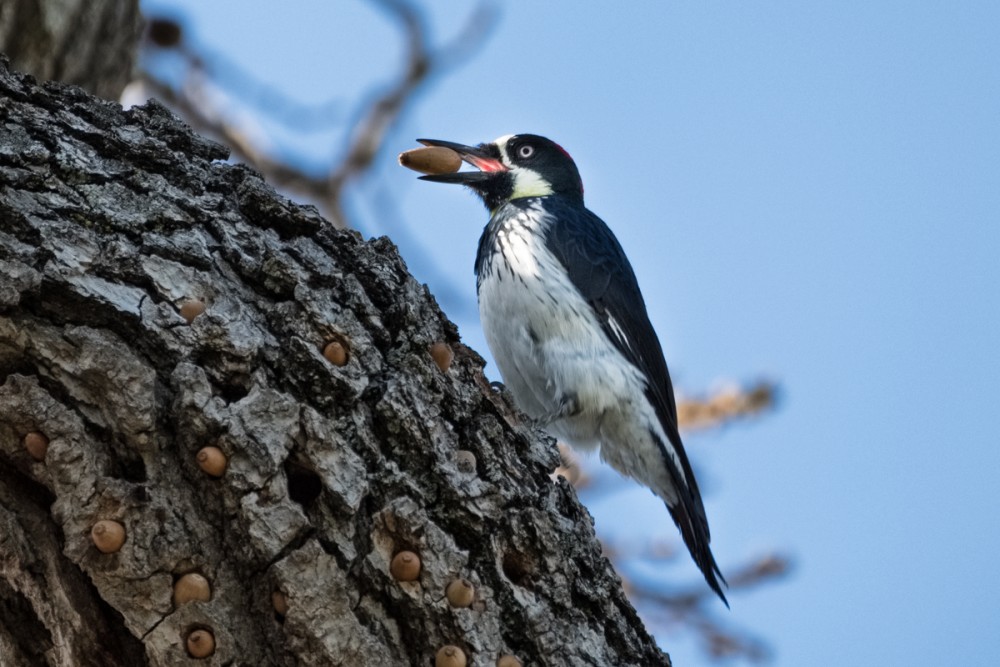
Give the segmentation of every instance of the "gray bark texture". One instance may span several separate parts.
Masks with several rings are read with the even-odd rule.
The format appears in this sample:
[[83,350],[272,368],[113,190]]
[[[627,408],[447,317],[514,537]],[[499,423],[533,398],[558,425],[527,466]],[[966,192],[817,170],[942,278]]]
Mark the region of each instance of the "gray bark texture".
[[78,85],[90,92],[106,99],[117,99],[131,78],[137,42],[142,24],[138,0],[0,0],[0,51],[11,59],[13,67],[41,79],[61,81]]
[[[526,665],[669,665],[632,609],[571,486],[548,476],[558,462],[554,443],[525,427],[507,401],[483,378],[481,358],[460,343],[457,331],[385,238],[364,242],[356,233],[336,230],[314,212],[278,196],[252,169],[225,163],[226,149],[198,136],[156,102],[127,111],[72,87],[14,74],[0,55],[0,665],[431,665],[443,644],[462,647],[471,665],[493,666],[501,654],[514,654]],[[211,599],[174,604],[174,582],[192,571],[208,579]],[[119,551],[102,554],[90,537],[99,520],[118,521],[127,535]],[[423,566],[415,581],[396,581],[389,564],[401,549],[417,553]],[[229,460],[221,478],[204,474],[195,457],[206,444],[220,448]],[[458,576],[475,584],[475,598],[470,607],[452,608],[444,590]],[[215,653],[199,661],[188,656],[188,637],[197,629],[214,635]],[[438,341],[451,345],[455,361],[444,371],[427,350]],[[189,324],[178,312],[185,299],[203,300],[207,309]],[[322,355],[331,340],[345,346],[348,360],[340,367]],[[41,461],[25,447],[30,432],[49,438]],[[284,615],[274,608],[275,591],[288,601]]]

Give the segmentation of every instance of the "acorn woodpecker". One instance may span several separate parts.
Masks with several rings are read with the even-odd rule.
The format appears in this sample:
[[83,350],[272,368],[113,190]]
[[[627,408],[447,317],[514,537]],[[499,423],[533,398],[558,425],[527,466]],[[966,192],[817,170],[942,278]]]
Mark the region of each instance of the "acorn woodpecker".
[[725,582],[711,551],[709,526],[700,493],[680,438],[674,394],[665,360],[633,271],[617,239],[605,223],[585,207],[582,180],[572,157],[555,142],[533,134],[510,135],[473,147],[446,141],[420,139],[421,144],[449,148],[478,170],[424,176],[423,180],[466,185],[480,196],[491,214],[480,240],[475,265],[480,313],[485,336],[504,382],[519,408],[554,436],[579,449],[592,450],[600,445],[601,458],[621,473],[642,482],[664,501],[689,551],[710,586],[728,606],[720,584]]

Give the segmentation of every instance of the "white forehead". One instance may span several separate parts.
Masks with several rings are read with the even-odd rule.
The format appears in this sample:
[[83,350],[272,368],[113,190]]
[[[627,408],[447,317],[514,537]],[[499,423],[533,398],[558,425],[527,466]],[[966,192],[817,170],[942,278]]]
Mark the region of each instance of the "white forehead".
[[508,141],[516,135],[512,134],[509,134],[497,138],[494,142],[498,147],[501,153],[503,162],[507,164],[512,164],[506,150],[506,146]]

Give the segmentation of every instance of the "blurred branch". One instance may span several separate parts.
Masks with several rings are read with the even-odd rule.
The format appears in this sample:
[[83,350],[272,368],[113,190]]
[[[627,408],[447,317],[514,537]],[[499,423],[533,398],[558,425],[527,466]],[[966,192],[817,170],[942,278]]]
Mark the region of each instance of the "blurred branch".
[[[699,583],[690,589],[677,592],[658,589],[653,585],[636,583],[622,575],[627,594],[652,627],[660,626],[683,625],[691,628],[699,635],[706,651],[715,658],[741,657],[758,663],[770,657],[770,651],[765,641],[749,632],[717,618],[711,610],[718,603],[714,593]],[[785,577],[792,569],[791,560],[785,555],[769,554],[739,566],[728,578],[729,591],[745,590],[767,583],[772,583]],[[620,573],[626,569],[626,561],[643,559],[649,561],[661,560],[670,555],[662,556],[662,547],[657,546],[652,559],[642,553],[619,547],[610,549],[616,569]]]
[[683,398],[677,402],[678,421],[681,428],[688,430],[718,428],[740,419],[758,415],[774,407],[776,403],[777,387],[771,383],[763,381],[750,386],[742,387],[735,385],[728,386],[708,396],[691,398]]
[[[186,68],[182,82],[175,85],[145,70],[140,75],[140,80],[157,97],[177,110],[200,131],[214,136],[231,147],[236,157],[257,169],[274,185],[314,201],[323,211],[324,215],[340,228],[349,226],[342,209],[343,192],[346,185],[371,167],[387,136],[418,91],[434,76],[465,61],[474,53],[496,21],[496,7],[491,1],[485,0],[477,5],[456,37],[441,47],[435,48],[430,45],[428,29],[415,5],[403,0],[371,0],[400,25],[406,44],[406,58],[400,77],[385,90],[361,106],[342,157],[332,160],[330,167],[320,174],[310,174],[292,162],[274,157],[258,144],[246,127],[234,119],[230,109],[219,103],[215,88],[217,81],[207,60],[188,45],[179,26],[166,19],[154,19],[146,36],[146,44],[151,48],[171,50],[182,58]],[[252,76],[244,74],[237,77],[244,87],[263,89],[262,84],[252,85]]]
[[346,155],[341,164],[333,169],[328,179],[332,193],[339,199],[339,193],[345,183],[368,168],[377,154],[389,129],[397,120],[408,101],[428,77],[439,69],[443,69],[460,54],[470,55],[472,46],[481,43],[485,26],[491,25],[494,10],[487,4],[479,4],[454,42],[446,46],[438,53],[433,53],[427,43],[426,30],[416,9],[408,2],[401,0],[373,0],[402,24],[407,42],[408,60],[400,81],[372,103],[357,127]]

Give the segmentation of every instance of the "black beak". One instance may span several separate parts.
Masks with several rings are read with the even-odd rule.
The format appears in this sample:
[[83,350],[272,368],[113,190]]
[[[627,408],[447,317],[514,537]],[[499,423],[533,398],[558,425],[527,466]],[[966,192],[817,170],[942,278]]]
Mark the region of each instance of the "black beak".
[[499,151],[491,144],[482,144],[475,147],[447,141],[428,139],[417,139],[417,142],[426,146],[442,147],[450,149],[458,153],[462,160],[480,170],[419,176],[420,180],[445,183],[469,184],[491,180],[497,172],[509,171],[499,159]]

